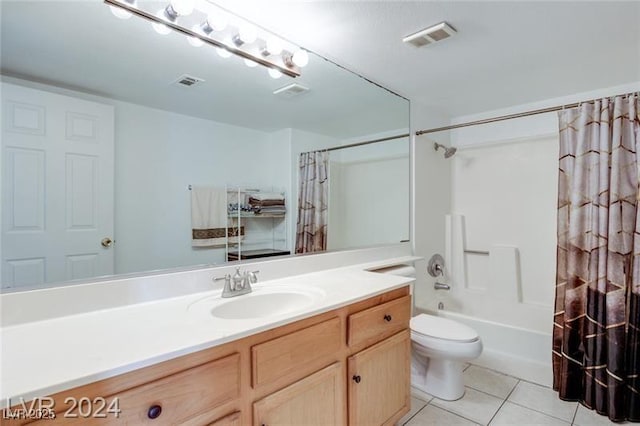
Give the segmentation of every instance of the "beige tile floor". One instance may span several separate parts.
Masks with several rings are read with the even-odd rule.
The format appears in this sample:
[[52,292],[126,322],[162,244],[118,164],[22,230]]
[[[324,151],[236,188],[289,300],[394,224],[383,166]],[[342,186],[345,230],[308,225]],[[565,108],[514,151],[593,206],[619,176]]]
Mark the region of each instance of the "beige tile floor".
[[568,402],[560,400],[552,389],[470,364],[463,372],[466,386],[465,395],[457,401],[446,401],[423,394],[412,395],[411,410],[398,424],[409,426],[438,425],[555,425],[595,426],[615,424],[606,417],[599,415],[576,402]]

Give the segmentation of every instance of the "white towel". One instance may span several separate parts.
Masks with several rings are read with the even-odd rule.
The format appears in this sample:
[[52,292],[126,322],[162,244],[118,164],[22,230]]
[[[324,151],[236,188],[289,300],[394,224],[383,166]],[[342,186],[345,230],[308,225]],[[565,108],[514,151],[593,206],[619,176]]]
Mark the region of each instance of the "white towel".
[[192,246],[200,247],[207,247],[224,246],[229,236],[229,243],[238,243],[238,233],[241,237],[244,233],[242,227],[239,231],[236,226],[227,228],[227,201],[225,189],[206,187],[192,187],[191,193]]

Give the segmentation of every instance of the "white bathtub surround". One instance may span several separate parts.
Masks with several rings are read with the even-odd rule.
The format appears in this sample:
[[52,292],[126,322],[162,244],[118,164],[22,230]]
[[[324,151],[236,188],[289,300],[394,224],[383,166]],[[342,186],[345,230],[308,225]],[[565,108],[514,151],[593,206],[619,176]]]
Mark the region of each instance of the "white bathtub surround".
[[[52,294],[60,291],[49,301],[74,299],[68,306],[112,294],[111,298],[99,308],[86,311],[62,312],[53,308],[29,321],[14,312],[13,325],[5,325],[0,331],[2,343],[2,382],[0,388],[0,399],[4,405],[8,397],[32,398],[42,396],[110,377],[221,344],[346,305],[411,283],[414,279],[365,271],[377,265],[381,267],[411,261],[411,256],[395,259],[386,259],[317,272],[307,273],[274,279],[272,275],[285,273],[274,265],[279,260],[263,263],[267,278],[254,287],[253,297],[275,291],[312,293],[311,302],[262,317],[235,319],[215,318],[209,314],[212,308],[237,299],[220,299],[220,285],[213,288],[210,284],[211,275],[224,275],[231,267],[131,279],[127,282],[112,283],[108,289],[103,288],[105,283],[49,289]],[[33,291],[34,302],[29,304],[28,295],[21,293],[1,295],[3,307],[7,306],[5,298],[21,296],[21,301],[32,309],[36,306],[45,307],[46,295]],[[162,279],[155,295],[153,283],[144,280]],[[289,271],[302,268],[293,258]],[[323,264],[319,256],[307,257]],[[252,269],[255,265],[242,265],[242,269]],[[189,291],[177,290],[185,283]]]
[[534,330],[511,326],[506,324],[481,319],[445,310],[437,311],[437,315],[457,321],[476,330],[482,339],[484,347],[482,354],[472,363],[546,386],[551,386],[552,380],[552,372],[550,359],[551,347],[551,333],[542,333]]

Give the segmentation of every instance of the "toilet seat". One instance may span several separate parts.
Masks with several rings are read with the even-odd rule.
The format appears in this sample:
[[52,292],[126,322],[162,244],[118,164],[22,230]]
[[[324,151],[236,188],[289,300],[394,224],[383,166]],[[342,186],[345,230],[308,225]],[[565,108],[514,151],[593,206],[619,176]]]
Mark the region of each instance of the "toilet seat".
[[465,325],[449,319],[441,317],[425,314],[420,314],[410,319],[410,326],[412,334],[428,338],[445,340],[464,343],[477,341],[479,337],[476,331]]

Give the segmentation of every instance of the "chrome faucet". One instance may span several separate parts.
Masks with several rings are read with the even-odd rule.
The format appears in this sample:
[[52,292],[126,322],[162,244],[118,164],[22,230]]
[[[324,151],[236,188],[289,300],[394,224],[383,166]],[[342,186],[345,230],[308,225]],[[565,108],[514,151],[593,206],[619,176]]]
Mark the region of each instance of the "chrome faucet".
[[213,281],[225,280],[225,282],[221,297],[226,298],[233,297],[249,293],[252,291],[251,284],[257,283],[258,279],[256,274],[260,271],[246,271],[243,273],[240,272],[240,268],[238,266],[234,275],[227,274],[222,277],[213,278]]

